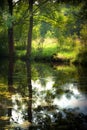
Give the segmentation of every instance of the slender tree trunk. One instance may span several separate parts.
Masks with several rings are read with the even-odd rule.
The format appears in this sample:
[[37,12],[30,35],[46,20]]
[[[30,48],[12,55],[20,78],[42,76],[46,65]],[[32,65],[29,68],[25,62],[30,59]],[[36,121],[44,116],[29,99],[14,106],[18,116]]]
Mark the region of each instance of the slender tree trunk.
[[27,57],[30,58],[31,56],[31,47],[32,41],[32,37],[33,23],[33,0],[29,0],[29,16],[30,14],[29,21],[29,28],[28,35],[27,48]]
[[[13,23],[11,23],[11,24],[8,28],[8,43],[9,53],[9,57],[13,57],[14,55],[14,44],[13,31]],[[8,0],[9,11],[9,15],[12,16],[13,14],[13,0]],[[10,22],[11,22],[11,21],[10,20]]]

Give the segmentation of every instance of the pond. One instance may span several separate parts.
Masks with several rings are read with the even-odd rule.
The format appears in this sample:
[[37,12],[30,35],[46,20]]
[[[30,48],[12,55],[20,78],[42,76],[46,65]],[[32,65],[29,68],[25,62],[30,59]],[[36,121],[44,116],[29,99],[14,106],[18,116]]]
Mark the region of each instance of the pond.
[[60,65],[56,64],[31,62],[31,63],[27,61],[27,62],[19,60],[13,62],[13,60],[8,61],[6,60],[2,60],[4,61],[0,61],[0,130],[71,130],[86,130],[87,128],[87,68],[85,67],[70,65]]

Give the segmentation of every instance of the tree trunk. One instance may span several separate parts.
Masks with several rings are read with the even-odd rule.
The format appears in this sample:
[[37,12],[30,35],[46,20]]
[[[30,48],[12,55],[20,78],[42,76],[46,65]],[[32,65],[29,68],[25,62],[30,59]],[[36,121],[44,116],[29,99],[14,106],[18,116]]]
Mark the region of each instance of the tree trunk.
[[29,16],[30,14],[29,21],[29,28],[28,35],[27,48],[27,58],[30,58],[31,56],[31,48],[32,40],[32,36],[33,22],[33,0],[29,0]]
[[[8,28],[8,44],[9,54],[9,58],[14,56],[14,44],[13,31],[13,23],[11,23],[11,24]],[[13,14],[13,1],[12,0],[8,0],[9,11],[9,15],[12,16]],[[10,22],[12,22],[11,20]]]

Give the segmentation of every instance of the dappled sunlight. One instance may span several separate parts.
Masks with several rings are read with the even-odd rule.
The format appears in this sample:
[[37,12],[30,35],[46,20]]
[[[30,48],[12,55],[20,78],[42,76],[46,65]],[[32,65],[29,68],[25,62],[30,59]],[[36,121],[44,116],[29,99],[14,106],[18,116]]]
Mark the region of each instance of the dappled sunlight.
[[4,120],[5,121],[10,119],[11,118],[6,116],[2,116],[1,115],[0,120]]
[[11,121],[14,121],[19,124],[24,122],[23,115],[24,117],[23,112],[23,110],[24,112],[26,108],[26,104],[23,102],[22,97],[21,95],[17,93],[17,94],[12,96],[12,101],[13,105],[12,114]]
[[[85,88],[83,92],[83,88],[84,86],[83,81],[85,84],[86,77],[81,77],[81,81],[79,80],[80,72],[78,77],[77,69],[75,66],[59,65],[59,66],[56,64],[51,66],[41,63],[35,63],[31,65],[31,76],[29,75],[27,76],[25,64],[25,62],[18,62],[17,67],[15,64],[15,73],[13,73],[13,84],[10,86],[12,91],[11,92],[9,87],[7,84],[1,83],[0,88],[1,92],[0,93],[0,128],[11,129],[27,129],[31,127],[39,128],[37,129],[44,127],[44,130],[45,130],[45,126],[47,122],[47,126],[51,126],[51,125],[56,127],[55,125],[61,124],[61,121],[67,123],[71,114],[74,114],[73,116],[75,117],[75,113],[79,115],[80,112],[84,115],[84,119],[87,112],[87,100],[86,92]],[[27,78],[29,78],[29,82],[27,82]],[[21,71],[18,71],[18,67],[19,69]],[[67,114],[69,114],[68,118]],[[79,83],[81,82],[82,84]]]
[[75,1],[71,0],[24,0],[0,0],[0,130],[87,130],[87,66],[86,68],[87,60],[87,4],[87,0],[79,0]]
[[36,93],[35,96],[35,102],[34,106],[35,108],[39,106],[39,105],[43,106],[47,106],[48,104],[48,102],[46,102],[45,97],[46,97],[46,93],[45,92],[49,90],[52,91],[50,90],[54,91],[52,90],[53,88],[53,83],[54,85],[53,77],[48,77],[46,78],[42,78],[42,80],[45,80],[46,82],[45,86],[42,85],[40,81],[41,79],[39,80],[33,81],[32,82],[33,89],[34,89]]
[[[52,77],[49,77],[45,78],[39,78],[41,79],[39,80],[33,81],[32,80],[32,84],[33,88],[35,88],[39,91],[49,90],[52,89],[54,82]],[[46,81],[46,85],[44,87],[41,83],[40,80],[42,80],[45,80]]]
[[87,114],[86,108],[87,110],[87,104],[86,97],[78,90],[77,86],[74,86],[74,84],[67,84],[67,88],[65,84],[65,87],[64,89],[70,90],[72,93],[72,95],[68,98],[66,95],[66,93],[62,95],[60,99],[56,98],[54,100],[53,104],[56,105],[56,103],[59,107],[60,108],[75,108],[76,107],[80,109],[78,110],[86,114]]
[[69,66],[65,65],[58,66],[60,65],[54,65],[54,67],[57,68],[55,69],[59,71],[70,72],[68,71],[72,72],[70,71],[75,72],[76,71],[76,67],[73,65]]

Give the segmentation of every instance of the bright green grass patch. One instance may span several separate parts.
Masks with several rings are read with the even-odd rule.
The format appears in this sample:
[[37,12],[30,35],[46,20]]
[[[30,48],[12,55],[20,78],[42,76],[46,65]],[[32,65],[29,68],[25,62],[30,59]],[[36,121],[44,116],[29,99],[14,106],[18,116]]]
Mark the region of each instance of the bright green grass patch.
[[40,59],[43,58],[41,59],[46,58],[51,58],[53,54],[57,53],[57,48],[58,50],[57,45],[58,47],[56,40],[54,39],[46,39],[43,43],[39,43],[37,42],[36,44],[35,40],[32,45],[32,57],[36,57],[36,58]]
[[64,59],[72,59],[70,60],[75,59],[76,55],[76,52],[72,51],[74,52],[61,52],[57,53],[57,57]]
[[52,59],[50,58],[55,54],[53,53],[57,53],[57,47],[53,46],[55,47],[49,47],[45,48],[47,47],[34,50],[33,48],[32,53],[32,57],[34,57],[39,59],[43,58],[41,59],[46,58]]

